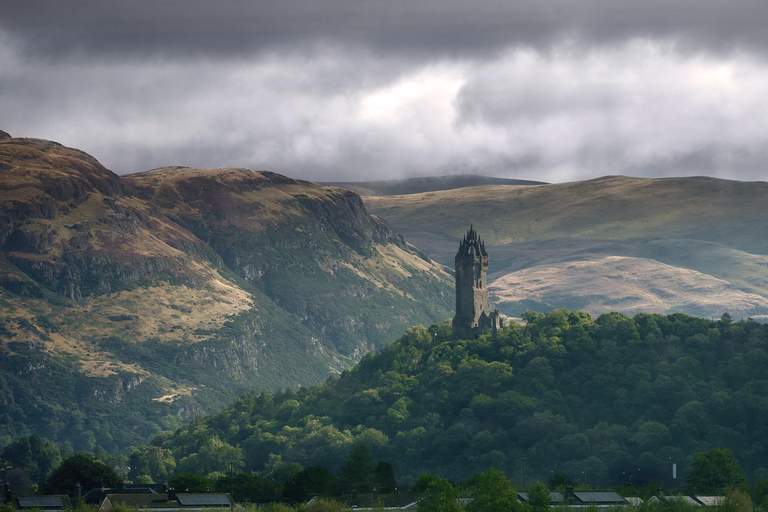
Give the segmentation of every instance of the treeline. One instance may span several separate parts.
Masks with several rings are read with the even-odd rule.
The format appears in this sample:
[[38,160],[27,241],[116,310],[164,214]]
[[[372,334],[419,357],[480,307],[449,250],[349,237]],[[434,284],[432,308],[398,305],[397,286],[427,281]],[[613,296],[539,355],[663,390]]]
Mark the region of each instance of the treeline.
[[[383,510],[388,506],[400,506],[417,500],[419,511],[428,512],[565,512],[573,501],[574,482],[565,474],[557,472],[550,479],[547,486],[539,482],[522,489],[514,485],[504,473],[494,468],[475,474],[457,484],[425,472],[411,485],[408,495],[399,493],[392,465],[383,461],[375,465],[369,449],[363,444],[356,444],[345,459],[340,475],[336,477],[321,465],[303,469],[296,463],[286,464],[273,457],[272,467],[259,474],[235,473],[231,466],[229,474],[203,476],[186,473],[173,476],[167,483],[168,490],[196,493],[230,493],[240,512],[339,512],[359,507]],[[709,507],[713,512],[735,512],[768,511],[768,501],[762,500],[765,488],[750,490],[729,449],[715,449],[695,455],[684,492],[692,494],[720,495],[723,499],[717,506]],[[83,490],[120,485],[118,475],[103,462],[83,454],[76,454],[66,458],[48,477],[43,493],[52,494],[79,494]],[[666,498],[661,490],[625,488],[623,495],[641,496],[647,501],[639,506],[639,512],[694,512],[696,506],[678,499]],[[73,501],[78,512],[98,511],[98,506]],[[566,500],[552,503],[551,490],[559,490]],[[136,510],[116,502],[117,512],[129,512]],[[615,505],[610,509],[616,512],[627,508]],[[9,502],[2,512],[15,510]],[[754,502],[749,497],[750,491],[758,500]],[[657,500],[647,500],[653,492]]]
[[[307,467],[320,464],[335,472],[351,446],[361,441],[369,446],[377,460],[391,460],[399,477],[410,482],[424,471],[453,479],[494,466],[524,482],[547,479],[556,470],[590,486],[641,485],[653,482],[674,488],[687,475],[693,453],[721,446],[732,450],[741,465],[760,474],[768,456],[768,372],[768,326],[749,320],[733,323],[727,314],[715,321],[677,314],[669,316],[640,314],[632,319],[617,313],[605,314],[594,320],[585,312],[558,310],[548,313],[525,313],[525,326],[514,323],[495,334],[472,340],[451,340],[450,324],[410,328],[401,339],[373,355],[365,356],[357,366],[321,386],[274,394],[251,392],[222,413],[194,421],[173,433],[164,433],[132,456],[150,479],[163,478],[149,469],[159,460],[173,461],[175,471],[205,475],[225,470],[231,462],[245,471],[262,471],[272,456]],[[672,480],[672,465],[677,464],[678,480]]]
[[[335,497],[346,495],[369,494],[375,489],[377,493],[389,494],[398,491],[392,463],[384,461],[375,462],[369,448],[364,444],[356,444],[343,460],[340,472],[335,475],[322,465],[304,468],[296,463],[284,463],[279,456],[272,456],[262,472],[244,473],[231,464],[227,471],[214,472],[205,476],[188,472],[171,474],[165,470],[161,482],[170,490],[196,493],[219,492],[231,493],[240,502],[259,502],[284,501],[290,503],[306,502],[314,496]],[[149,483],[145,474],[157,468],[139,466],[135,467],[136,478],[130,474],[135,470],[126,463],[136,460],[136,456],[116,456],[79,453],[67,456],[62,460],[61,453],[51,444],[34,435],[17,441],[0,452],[0,479],[9,485],[15,495],[46,494],[77,496],[95,488],[116,488],[124,483],[135,484]],[[425,475],[419,485],[423,486],[432,476]]]
[[385,461],[375,462],[369,448],[364,444],[356,444],[344,458],[339,474],[334,474],[321,464],[304,468],[296,463],[283,463],[278,456],[273,456],[263,471],[250,473],[234,472],[234,467],[230,468],[231,473],[219,472],[210,474],[206,477],[190,473],[181,473],[171,477],[166,486],[181,492],[231,492],[238,502],[261,502],[280,501],[290,503],[303,503],[314,497],[334,498],[346,495],[371,494],[375,488],[377,493],[390,494],[397,491],[397,483],[392,464]]

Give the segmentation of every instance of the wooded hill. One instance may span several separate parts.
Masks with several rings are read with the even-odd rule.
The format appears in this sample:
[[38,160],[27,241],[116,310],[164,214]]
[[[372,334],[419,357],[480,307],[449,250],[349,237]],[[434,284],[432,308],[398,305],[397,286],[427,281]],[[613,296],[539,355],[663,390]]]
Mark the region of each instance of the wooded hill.
[[721,447],[731,449],[743,468],[760,470],[768,456],[768,422],[768,326],[749,320],[733,322],[727,314],[715,321],[677,314],[669,316],[640,314],[631,319],[618,313],[605,314],[594,320],[585,312],[558,310],[547,313],[525,313],[525,325],[511,324],[496,334],[452,342],[449,324],[410,328],[401,338],[321,386],[273,394],[253,391],[219,414],[196,420],[170,435],[162,434],[153,441],[154,457],[174,459],[176,471],[215,474],[234,461],[246,471],[260,471],[278,456],[283,463],[322,464],[334,472],[355,442],[367,443],[377,460],[392,461],[398,480],[412,481],[424,471],[453,479],[495,467],[526,482],[547,481],[556,469],[583,484],[598,486],[657,483],[675,488],[670,467],[677,463],[680,484],[685,480],[693,453]]
[[381,219],[368,215],[359,196],[347,190],[323,186],[265,171],[172,167],[129,176],[116,176],[90,155],[48,140],[12,138],[0,131],[0,440],[0,449],[14,439],[35,432],[69,450],[103,450],[118,452],[143,444],[160,431],[171,430],[199,414],[216,412],[254,387],[274,390],[320,383],[415,324],[439,322],[451,315],[451,276],[400,237]]

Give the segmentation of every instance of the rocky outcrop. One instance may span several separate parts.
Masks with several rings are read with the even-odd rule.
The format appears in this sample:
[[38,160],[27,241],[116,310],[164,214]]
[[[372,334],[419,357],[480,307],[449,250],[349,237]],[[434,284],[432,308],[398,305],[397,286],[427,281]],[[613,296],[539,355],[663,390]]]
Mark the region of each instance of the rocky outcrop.
[[[0,207],[0,249],[9,261],[47,288],[77,301],[84,295],[107,293],[136,286],[147,281],[175,279],[191,283],[204,280],[187,271],[174,272],[187,265],[188,255],[205,258],[213,253],[205,244],[186,230],[165,218],[155,209],[127,197],[125,185],[121,179],[87,154],[49,141],[8,138],[0,142],[0,162],[8,168],[0,180],[0,188],[4,199]],[[148,254],[141,245],[154,246],[160,249],[160,254]]]
[[298,203],[311,215],[312,228],[322,232],[327,232],[331,229],[333,233],[325,233],[335,235],[342,242],[364,256],[371,256],[377,244],[393,243],[405,248],[405,243],[402,237],[389,227],[383,219],[376,219],[368,215],[362,200],[358,194],[344,189],[335,189],[326,198],[312,198],[305,196],[297,196]]

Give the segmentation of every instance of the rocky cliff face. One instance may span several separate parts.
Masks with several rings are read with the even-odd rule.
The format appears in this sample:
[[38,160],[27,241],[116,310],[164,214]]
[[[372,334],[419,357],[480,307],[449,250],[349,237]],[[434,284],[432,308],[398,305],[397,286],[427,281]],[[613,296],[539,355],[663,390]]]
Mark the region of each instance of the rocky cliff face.
[[[439,322],[450,316],[450,280],[441,267],[425,259],[380,219],[368,215],[359,196],[349,191],[296,180],[272,172],[243,169],[193,169],[172,167],[120,178],[83,152],[44,140],[11,138],[0,134],[0,353],[0,402],[14,405],[0,419],[0,433],[15,436],[35,430],[61,442],[73,436],[72,448],[118,450],[199,413],[215,411],[239,394],[255,387],[274,389],[317,383],[414,324]],[[33,373],[16,370],[32,366]]]
[[200,249],[204,244],[190,233],[153,212],[147,205],[127,195],[123,181],[88,154],[49,141],[7,138],[0,143],[0,164],[5,169],[0,183],[3,199],[0,209],[0,247],[6,259],[46,288],[76,300],[91,294],[101,294],[133,286],[143,278],[164,273],[180,275],[185,272],[173,272],[185,266],[186,254],[180,250]]
[[[447,315],[450,302],[441,303],[438,295],[422,304],[415,297],[434,293],[433,283],[447,293],[445,272],[407,247],[402,237],[380,219],[367,214],[360,196],[350,191],[292,179],[271,172],[242,169],[209,169],[163,168],[125,177],[130,190],[212,247],[227,266],[242,278],[262,291],[284,309],[293,314],[328,347],[354,359],[388,340],[393,328],[404,328],[416,318],[419,322]],[[402,311],[408,311],[405,318],[393,321]],[[378,314],[384,308],[390,311]]]

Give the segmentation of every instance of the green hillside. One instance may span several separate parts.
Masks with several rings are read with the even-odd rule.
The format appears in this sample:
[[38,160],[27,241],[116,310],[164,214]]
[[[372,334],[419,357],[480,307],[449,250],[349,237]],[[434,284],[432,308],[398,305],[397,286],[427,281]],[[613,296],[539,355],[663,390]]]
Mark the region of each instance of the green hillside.
[[676,463],[683,481],[694,453],[717,447],[730,448],[744,468],[766,460],[768,381],[764,369],[768,361],[768,326],[751,321],[732,322],[728,316],[716,321],[685,316],[638,315],[631,319],[615,312],[593,319],[584,312],[557,310],[546,314],[527,313],[525,325],[513,324],[494,335],[474,340],[451,341],[449,324],[410,328],[399,340],[374,355],[366,355],[357,366],[320,386],[272,395],[253,391],[219,414],[196,420],[170,436],[160,436],[152,443],[170,451],[180,467],[203,474],[222,470],[223,459],[209,456],[211,443],[218,443],[226,453],[236,453],[246,471],[260,471],[273,456],[308,467],[320,463],[335,471],[354,442],[366,442],[377,460],[392,460],[399,479],[411,480],[424,471],[451,478],[495,467],[528,481],[547,480],[556,468],[579,482],[595,486],[622,485],[630,475],[635,484],[655,483],[676,487],[671,478],[671,463]]

